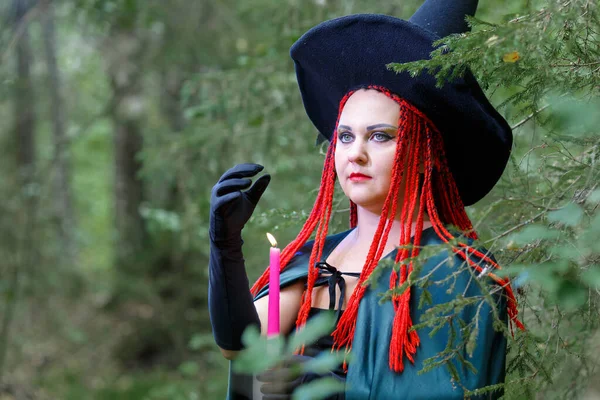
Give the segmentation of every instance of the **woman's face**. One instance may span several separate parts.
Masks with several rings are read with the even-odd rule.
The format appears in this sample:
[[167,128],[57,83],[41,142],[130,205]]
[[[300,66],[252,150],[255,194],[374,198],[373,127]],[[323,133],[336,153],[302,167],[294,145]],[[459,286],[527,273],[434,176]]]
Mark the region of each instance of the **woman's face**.
[[356,92],[347,100],[339,120],[337,135],[337,143],[335,153],[335,164],[338,180],[346,196],[359,206],[376,213],[380,213],[390,188],[392,167],[394,162],[397,140],[397,126],[400,109],[397,103],[378,91],[362,89]]

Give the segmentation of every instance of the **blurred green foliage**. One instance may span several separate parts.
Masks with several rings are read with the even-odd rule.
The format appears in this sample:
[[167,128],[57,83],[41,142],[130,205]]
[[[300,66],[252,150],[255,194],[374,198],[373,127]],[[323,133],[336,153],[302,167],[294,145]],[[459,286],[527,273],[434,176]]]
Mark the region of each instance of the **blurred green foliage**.
[[[52,120],[41,21],[48,3],[43,1],[9,0],[0,5],[0,70],[0,141],[5,155],[0,160],[0,258],[0,349],[7,349],[0,375],[0,394],[33,393],[40,398],[81,399],[221,399],[226,389],[228,364],[213,343],[207,311],[207,226],[210,189],[221,173],[238,162],[258,162],[274,177],[244,233],[244,253],[252,282],[268,263],[266,231],[285,244],[295,237],[314,201],[323,161],[324,147],[315,147],[316,131],[304,113],[288,51],[297,37],[322,20],[352,13],[373,12],[408,18],[421,2],[381,0],[266,1],[54,0],[57,55],[67,118],[66,135],[71,159],[77,257],[65,260],[65,245],[57,233],[56,192],[57,161],[51,127]],[[481,1],[472,34],[452,37],[444,41],[452,51],[427,62],[404,65],[413,73],[461,73],[461,68],[438,68],[451,65],[470,66],[493,101],[514,127],[515,143],[511,161],[501,181],[485,199],[467,210],[482,239],[519,286],[520,311],[528,330],[511,340],[505,398],[571,398],[598,394],[598,303],[600,284],[600,183],[599,168],[600,11],[596,2],[581,0]],[[116,260],[122,240],[117,238],[115,225],[116,115],[126,116],[142,132],[143,148],[134,158],[142,165],[138,176],[144,183],[144,197],[137,210],[144,224],[145,239],[130,268],[120,268]],[[15,47],[26,29],[32,46],[31,79],[36,93],[31,102],[36,117],[34,178],[24,186],[15,156],[19,148],[14,122],[21,111],[14,108],[17,84]],[[346,229],[348,217],[347,202],[338,189],[331,232]],[[112,78],[135,76],[136,87],[119,104]],[[16,24],[11,18],[16,4],[27,6],[25,17]],[[306,399],[325,388],[326,382],[307,389]],[[268,365],[292,350],[285,347]],[[303,331],[307,335],[320,331],[318,327]],[[505,57],[517,52],[517,62]]]

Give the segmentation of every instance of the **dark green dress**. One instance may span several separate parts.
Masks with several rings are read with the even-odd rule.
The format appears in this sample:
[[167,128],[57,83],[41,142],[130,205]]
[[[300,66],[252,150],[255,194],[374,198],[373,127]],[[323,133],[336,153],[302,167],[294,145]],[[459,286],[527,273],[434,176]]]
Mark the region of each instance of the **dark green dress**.
[[[452,328],[447,324],[430,337],[431,327],[418,330],[421,343],[417,350],[414,364],[405,359],[403,373],[396,373],[389,369],[388,352],[394,315],[393,306],[389,301],[379,304],[380,294],[388,290],[391,268],[385,268],[376,283],[367,290],[360,304],[352,350],[353,356],[346,379],[346,400],[381,399],[464,399],[464,386],[470,390],[504,382],[505,373],[506,340],[503,334],[494,330],[492,309],[488,303],[482,300],[467,306],[454,316]],[[426,304],[419,310],[418,305],[424,290],[416,285],[412,289],[410,307],[413,323],[417,324],[425,312],[434,305],[446,303],[462,295],[468,297],[481,295],[482,291],[472,270],[462,267],[464,260],[440,247],[440,251],[428,258],[423,266],[420,275],[431,274],[428,281],[432,283],[427,289],[431,295],[432,304]],[[451,336],[450,329],[455,331],[455,343],[463,342],[459,320],[469,323],[477,314],[479,322],[475,340],[476,345],[470,358],[464,348],[459,354],[471,363],[478,372],[474,373],[454,357],[452,362],[460,379],[460,383],[454,381],[448,367],[440,366],[426,373],[418,374],[423,367],[424,360],[437,355],[445,350]],[[282,288],[301,280],[306,280],[312,242],[308,242],[295,256],[281,274],[281,284]],[[321,261],[325,261],[331,252],[350,231],[327,237]],[[422,232],[421,246],[444,244],[431,227]],[[507,323],[506,299],[501,291],[493,296],[501,320]],[[486,395],[472,398],[497,398],[501,396],[501,390]],[[256,296],[256,300],[268,294],[268,286]],[[396,254],[395,250],[384,257],[393,260]]]

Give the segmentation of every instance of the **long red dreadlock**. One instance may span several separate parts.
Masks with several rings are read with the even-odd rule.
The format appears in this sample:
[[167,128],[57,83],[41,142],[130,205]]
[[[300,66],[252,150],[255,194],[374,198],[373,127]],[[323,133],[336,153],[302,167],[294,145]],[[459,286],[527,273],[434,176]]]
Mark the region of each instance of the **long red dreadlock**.
[[[333,334],[336,349],[344,347],[346,352],[350,351],[355,331],[359,304],[367,288],[364,284],[371,275],[381,257],[396,215],[402,180],[405,182],[400,220],[402,227],[402,232],[395,262],[400,264],[400,271],[393,270],[390,279],[390,289],[398,288],[406,281],[413,268],[412,262],[401,263],[404,259],[418,257],[425,212],[428,216],[437,235],[446,243],[457,238],[445,228],[446,223],[455,226],[468,238],[477,239],[477,235],[466,213],[453,177],[448,167],[441,135],[431,120],[415,107],[383,87],[369,85],[366,89],[376,90],[386,95],[400,106],[398,125],[398,139],[389,192],[384,203],[380,219],[357,285]],[[334,187],[336,177],[334,157],[338,135],[333,134],[325,159],[320,189],[311,213],[295,240],[286,246],[281,255],[281,266],[282,270],[317,229],[310,257],[307,285],[296,322],[297,329],[306,324],[312,303],[312,294],[319,271],[314,264],[321,258],[332,210]],[[411,291],[409,286],[402,294],[396,294],[391,298],[395,311],[389,353],[389,365],[393,371],[402,372],[404,368],[403,359],[405,355],[412,363],[420,341],[417,332],[411,329],[412,325],[409,306]],[[471,258],[476,257],[483,263],[499,270],[500,266],[488,256],[465,243],[459,241],[452,250],[478,272],[484,269]],[[524,330],[523,324],[517,318],[517,303],[508,279],[489,273],[488,275],[505,289],[508,299],[508,313],[511,323]],[[252,287],[251,291],[254,296],[267,284],[269,273],[268,268]],[[357,205],[350,202],[350,225],[353,229],[357,224]],[[340,102],[336,126],[346,101],[355,92],[351,91]],[[417,203],[418,205],[414,238],[411,246],[411,231]],[[419,162],[424,162],[424,178],[420,183]]]

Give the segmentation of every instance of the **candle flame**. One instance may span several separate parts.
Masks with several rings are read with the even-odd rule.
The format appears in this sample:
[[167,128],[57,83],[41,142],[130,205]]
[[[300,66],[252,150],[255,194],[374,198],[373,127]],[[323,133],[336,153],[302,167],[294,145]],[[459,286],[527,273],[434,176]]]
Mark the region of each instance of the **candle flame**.
[[272,246],[273,247],[277,247],[277,242],[272,234],[271,234],[267,232],[266,235],[268,239]]

